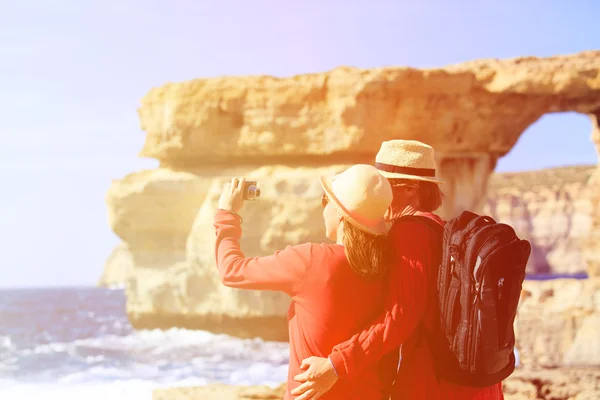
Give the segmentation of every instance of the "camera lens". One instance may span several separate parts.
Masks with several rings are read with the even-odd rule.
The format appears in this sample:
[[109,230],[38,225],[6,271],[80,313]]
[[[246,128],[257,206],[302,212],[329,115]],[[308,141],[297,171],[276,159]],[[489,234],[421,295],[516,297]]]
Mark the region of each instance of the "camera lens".
[[244,192],[243,197],[246,200],[253,200],[257,199],[260,195],[261,192],[259,188],[257,187],[255,182],[247,182],[244,188]]

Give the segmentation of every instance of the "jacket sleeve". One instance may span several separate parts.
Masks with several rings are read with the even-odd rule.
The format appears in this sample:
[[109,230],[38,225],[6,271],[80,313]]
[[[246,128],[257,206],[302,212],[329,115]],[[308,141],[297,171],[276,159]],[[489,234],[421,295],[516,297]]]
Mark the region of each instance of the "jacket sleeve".
[[215,256],[219,275],[223,284],[228,287],[246,289],[282,291],[292,296],[310,265],[312,245],[306,244],[295,246],[290,246],[270,256],[246,258],[240,248],[239,241],[241,237],[241,219],[237,214],[223,210],[218,210],[215,216],[214,226],[216,231]]
[[[385,299],[384,311],[372,324],[346,341],[334,347],[329,357],[339,377],[354,377],[365,368],[376,362],[386,354],[403,344],[413,333],[425,314],[428,292],[428,275],[426,269],[432,263],[431,244],[431,237],[426,227],[412,223],[405,223],[395,235],[401,243],[396,244],[396,264],[391,267],[389,278],[388,292]],[[411,238],[404,243],[403,238]]]

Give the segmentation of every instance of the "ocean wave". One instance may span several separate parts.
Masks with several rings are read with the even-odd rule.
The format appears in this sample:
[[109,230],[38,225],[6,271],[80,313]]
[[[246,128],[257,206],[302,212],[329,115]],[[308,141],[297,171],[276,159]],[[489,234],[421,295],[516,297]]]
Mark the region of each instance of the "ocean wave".
[[0,348],[5,349],[13,349],[14,347],[14,345],[10,337],[8,336],[0,336]]
[[286,380],[289,348],[287,343],[268,342],[258,339],[242,339],[200,331],[181,329],[135,331],[129,323],[125,311],[125,297],[123,291],[98,288],[70,288],[64,289],[10,290],[1,292],[5,301],[0,306],[0,319],[4,322],[0,327],[0,399],[36,400],[41,399],[81,399],[92,400],[151,399],[151,390],[162,387],[195,386],[214,382],[249,385],[263,384],[275,386]]
[[[161,384],[151,381],[138,379],[125,381],[116,381],[109,383],[103,383],[67,384],[63,383],[45,384],[18,384],[0,379],[0,399],[38,400],[42,399],[47,400],[104,400],[108,399],[113,400],[152,400],[152,390],[163,388],[185,387],[206,385],[211,382],[201,378],[188,378],[172,384]],[[276,384],[267,384],[267,386],[276,387],[280,382]]]
[[[159,388],[178,386],[181,385],[162,385],[149,381],[142,380],[122,381],[117,381],[106,384],[65,384],[61,383],[51,384],[15,384],[15,382],[0,380],[0,398],[5,399],[34,400],[44,399],[45,400],[78,400],[82,399],[91,400],[106,400],[107,398],[113,400],[152,400],[152,390]],[[205,381],[201,380],[188,380],[184,386],[193,386],[205,384]]]
[[173,328],[165,331],[157,330],[134,331],[125,336],[109,335],[76,340],[72,342],[43,344],[24,349],[15,349],[0,360],[0,376],[8,374],[16,382],[41,382],[56,381],[62,384],[84,384],[119,381],[148,380],[156,383],[173,384],[188,379],[204,379],[208,381],[241,384],[276,384],[286,379],[288,360],[288,347],[287,343],[269,342],[258,339],[242,339],[200,331]]

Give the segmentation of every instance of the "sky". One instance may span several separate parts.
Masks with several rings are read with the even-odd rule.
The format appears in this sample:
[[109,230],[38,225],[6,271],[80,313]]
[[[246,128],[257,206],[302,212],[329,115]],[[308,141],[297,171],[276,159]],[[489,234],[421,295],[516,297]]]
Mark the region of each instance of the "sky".
[[[292,1],[240,0],[163,1],[151,0],[0,0],[0,237],[0,287],[26,287],[95,285],[102,272],[105,260],[119,240],[109,229],[104,197],[111,182],[137,170],[157,167],[157,161],[136,157],[145,139],[135,112],[147,90],[167,82],[226,75],[267,74],[281,76],[324,71],[343,65],[365,68],[387,66],[435,67],[481,58],[541,57],[600,49],[600,0],[551,1],[511,0],[500,2],[430,0],[412,1],[388,1],[316,0]],[[546,115],[528,129],[511,152],[498,163],[497,171],[520,171],[564,165],[597,163],[597,156],[590,141],[591,123],[585,115],[567,113]]]

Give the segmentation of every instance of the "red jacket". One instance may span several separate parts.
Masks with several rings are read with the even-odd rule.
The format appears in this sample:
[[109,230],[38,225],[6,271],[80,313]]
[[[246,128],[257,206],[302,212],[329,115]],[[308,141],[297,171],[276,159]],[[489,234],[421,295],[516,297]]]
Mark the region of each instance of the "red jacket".
[[[401,257],[395,267],[391,269],[385,307],[387,311],[378,317],[369,328],[356,334],[350,339],[336,346],[329,356],[339,376],[352,379],[364,368],[383,357],[382,366],[384,373],[395,375],[395,383],[391,390],[392,400],[407,399],[430,400],[498,400],[503,399],[501,384],[486,388],[478,389],[455,385],[444,381],[438,381],[434,371],[432,356],[424,339],[418,347],[414,345],[419,335],[415,330],[422,320],[427,328],[432,329],[434,318],[438,318],[434,307],[428,307],[435,299],[435,280],[431,279],[437,267],[432,260],[433,233],[422,224],[415,222],[406,222],[394,226],[389,235]],[[402,358],[396,375],[397,356],[399,345],[402,345]],[[433,219],[442,225],[443,221],[432,213],[419,213]]]
[[[299,368],[303,359],[312,356],[327,357],[335,345],[348,338],[371,321],[383,311],[383,279],[368,281],[358,276],[350,269],[343,246],[326,244],[306,244],[291,246],[270,256],[264,257],[246,258],[239,245],[241,230],[239,216],[219,209],[215,217],[216,239],[215,252],[218,269],[222,281],[226,286],[243,289],[282,291],[292,298],[288,313],[290,344],[290,355],[286,399],[291,399],[290,391],[299,385],[292,377],[302,372]],[[378,376],[376,359],[369,363],[363,362],[359,371],[355,371],[352,378],[342,380],[320,399],[372,400],[381,398],[381,383]]]

